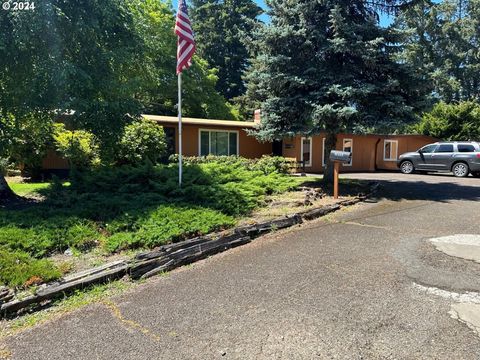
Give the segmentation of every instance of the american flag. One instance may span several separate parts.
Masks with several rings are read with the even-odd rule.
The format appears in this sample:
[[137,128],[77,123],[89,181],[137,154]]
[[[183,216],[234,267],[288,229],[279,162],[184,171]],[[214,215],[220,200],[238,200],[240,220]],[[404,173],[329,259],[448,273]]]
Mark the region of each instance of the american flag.
[[179,74],[185,69],[191,66],[191,61],[196,49],[195,44],[194,36],[190,20],[188,14],[188,10],[186,4],[186,0],[179,0],[178,5],[178,10],[176,20],[175,28],[175,32],[178,37],[177,60],[177,74]]

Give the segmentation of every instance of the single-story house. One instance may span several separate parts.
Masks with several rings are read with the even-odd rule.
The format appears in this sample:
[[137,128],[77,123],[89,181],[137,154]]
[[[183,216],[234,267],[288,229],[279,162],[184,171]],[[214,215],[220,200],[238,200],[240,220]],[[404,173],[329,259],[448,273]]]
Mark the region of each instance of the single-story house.
[[[255,130],[260,121],[260,115],[257,111],[254,121],[241,121],[182,118],[183,140],[183,156],[230,155],[236,155],[248,158],[259,158],[263,155],[276,155],[295,159],[299,162],[305,161],[306,172],[322,173],[328,156],[325,152],[325,133],[309,137],[298,136],[274,142],[260,142],[254,137],[248,134],[248,130]],[[393,170],[397,169],[396,161],[399,155],[408,151],[414,151],[428,144],[438,140],[429,136],[413,135],[369,135],[339,134],[337,141],[337,150],[352,151],[352,163],[342,165],[342,172],[352,172],[384,170]],[[170,148],[170,153],[178,153],[178,118],[169,116],[143,115],[144,118],[154,121],[164,128]],[[68,163],[57,155],[51,150],[43,162],[43,167],[46,171],[68,169]]]
[[[258,158],[262,156],[271,154],[295,159],[299,162],[305,161],[307,172],[322,173],[328,156],[325,152],[325,134],[321,134],[307,138],[299,136],[285,139],[279,142],[260,142],[253,137],[248,135],[247,130],[254,130],[260,121],[258,112],[254,121],[247,122],[210,120],[187,118],[183,118],[183,152],[185,156],[202,156],[210,154],[219,155],[237,155],[248,158]],[[342,172],[349,172],[387,170],[393,170],[397,169],[396,161],[399,155],[405,152],[414,151],[427,144],[437,141],[437,139],[427,136],[413,135],[366,135],[340,134],[337,139],[337,150],[352,151],[352,163],[342,165]],[[167,134],[175,138],[175,152],[178,152],[178,117],[145,115],[145,118],[155,121],[165,129]]]

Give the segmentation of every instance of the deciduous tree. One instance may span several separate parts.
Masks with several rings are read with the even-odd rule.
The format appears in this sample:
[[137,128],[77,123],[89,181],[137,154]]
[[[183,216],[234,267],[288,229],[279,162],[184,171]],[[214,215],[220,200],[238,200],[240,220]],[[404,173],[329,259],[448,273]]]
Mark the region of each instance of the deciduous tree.
[[[35,113],[36,123],[42,128],[51,122],[54,114],[69,114],[69,128],[91,131],[99,141],[102,160],[108,164],[114,158],[117,144],[125,126],[131,122],[143,111],[150,110],[165,114],[175,113],[177,95],[175,69],[176,39],[173,33],[174,21],[173,12],[167,3],[151,0],[83,0],[79,1],[47,0],[37,5],[35,11],[3,12],[0,21],[0,119],[14,118],[17,123]],[[211,69],[204,60],[197,58],[194,66],[185,77],[185,116],[235,118],[234,110],[215,89],[217,78],[215,70]],[[12,156],[12,152],[4,147],[0,152],[0,156]],[[8,129],[4,126],[1,131],[5,133]]]
[[[176,62],[177,40],[173,31],[174,25],[174,15],[171,9],[166,3],[155,0],[131,0],[131,8],[134,15],[136,29],[144,44],[142,81],[137,88],[136,98],[140,100],[144,107],[144,112],[168,115],[176,115],[177,91],[177,77],[175,71]],[[192,67],[187,71],[183,73],[183,111],[185,116],[204,118],[235,119],[236,114],[234,109],[216,89],[218,79],[218,70],[214,69],[203,59],[199,56],[195,56]]]

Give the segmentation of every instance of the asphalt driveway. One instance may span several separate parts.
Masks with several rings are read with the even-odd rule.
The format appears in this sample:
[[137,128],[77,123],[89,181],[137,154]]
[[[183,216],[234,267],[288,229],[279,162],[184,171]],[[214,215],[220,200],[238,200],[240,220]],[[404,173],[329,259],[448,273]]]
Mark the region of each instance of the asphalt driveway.
[[247,245],[152,280],[106,303],[94,304],[5,340],[4,344],[14,359],[313,359],[480,359],[480,338],[471,329],[448,315],[453,300],[431,293],[427,289],[436,288],[455,293],[480,291],[480,264],[450,257],[437,251],[425,240],[434,237],[457,234],[480,234],[480,179],[459,179],[442,175],[406,175],[390,174],[353,174],[346,177],[378,179],[383,183],[378,198],[328,217],[282,232],[272,234]]

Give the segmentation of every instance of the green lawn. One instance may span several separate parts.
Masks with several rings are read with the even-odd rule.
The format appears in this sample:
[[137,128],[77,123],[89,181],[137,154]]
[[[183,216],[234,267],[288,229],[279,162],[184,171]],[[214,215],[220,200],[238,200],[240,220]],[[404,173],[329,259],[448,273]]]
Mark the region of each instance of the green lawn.
[[[49,182],[42,182],[38,183],[9,183],[10,188],[14,191],[17,195],[25,197],[40,195],[50,188],[52,184]],[[64,187],[70,186],[70,182],[64,182],[63,185]]]
[[298,186],[304,179],[290,177],[264,166],[260,166],[244,159],[226,159],[199,164],[186,164],[184,171],[184,186],[180,189],[177,183],[177,169],[176,165],[163,166],[123,167],[112,169],[98,169],[92,172],[72,174],[71,184],[12,184],[12,188],[21,196],[40,192],[46,200],[19,208],[0,209],[0,282],[13,286],[37,283],[62,276],[57,267],[47,259],[52,254],[71,248],[75,253],[90,251],[93,247],[107,254],[129,249],[148,248],[231,227],[243,216],[262,204],[264,197],[270,194],[286,192]]
[[21,196],[26,196],[33,195],[43,190],[48,188],[50,185],[50,183],[11,183],[10,186],[13,191],[17,194]]

